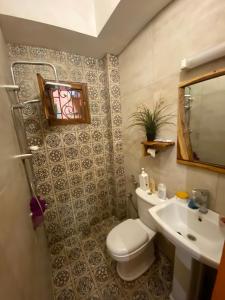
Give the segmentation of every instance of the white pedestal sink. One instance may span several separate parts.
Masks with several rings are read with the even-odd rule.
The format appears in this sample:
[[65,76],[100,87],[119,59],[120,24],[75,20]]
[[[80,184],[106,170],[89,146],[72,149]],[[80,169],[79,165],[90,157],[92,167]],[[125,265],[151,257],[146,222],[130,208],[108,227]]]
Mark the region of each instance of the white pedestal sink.
[[[190,209],[187,205],[186,201],[179,200],[175,197],[157,206],[154,207],[149,210],[157,225],[158,231],[160,232],[175,245],[176,249],[174,270],[173,287],[171,295],[171,299],[178,300],[185,300],[190,299],[190,295],[193,291],[193,285],[191,288],[191,281],[193,284],[193,276],[195,276],[194,283],[201,282],[201,268],[200,266],[196,272],[195,260],[196,260],[210,267],[217,268],[220,262],[225,236],[225,225],[221,225],[219,221],[219,215],[213,211],[209,210],[207,214],[203,214],[196,210]],[[195,283],[195,289],[197,294],[198,285]],[[195,299],[192,294],[191,299]]]

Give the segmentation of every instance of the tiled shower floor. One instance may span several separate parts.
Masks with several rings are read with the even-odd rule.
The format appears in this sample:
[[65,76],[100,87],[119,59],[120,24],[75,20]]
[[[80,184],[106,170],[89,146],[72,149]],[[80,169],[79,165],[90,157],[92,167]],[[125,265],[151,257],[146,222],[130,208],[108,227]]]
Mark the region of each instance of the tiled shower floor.
[[169,299],[168,297],[171,287],[172,273],[171,264],[165,257],[160,254],[150,269],[146,273],[136,280],[131,282],[126,282],[119,278],[116,272],[115,263],[109,256],[106,250],[105,241],[107,234],[119,221],[112,217],[92,227],[91,233],[87,236],[79,238],[75,236],[68,238],[63,242],[55,244],[50,248],[51,254],[51,260],[53,272],[52,276],[54,297],[58,300],[86,299],[93,300],[119,300],[121,299],[126,300],[130,299],[134,300]]

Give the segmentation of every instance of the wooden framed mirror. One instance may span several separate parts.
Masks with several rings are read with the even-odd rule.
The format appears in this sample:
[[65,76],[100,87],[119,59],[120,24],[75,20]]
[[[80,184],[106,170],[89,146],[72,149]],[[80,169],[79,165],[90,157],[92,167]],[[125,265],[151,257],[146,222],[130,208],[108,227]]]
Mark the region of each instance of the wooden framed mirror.
[[185,82],[180,83],[179,88],[178,121],[177,162],[183,164],[198,167],[225,174],[225,69],[220,69]]

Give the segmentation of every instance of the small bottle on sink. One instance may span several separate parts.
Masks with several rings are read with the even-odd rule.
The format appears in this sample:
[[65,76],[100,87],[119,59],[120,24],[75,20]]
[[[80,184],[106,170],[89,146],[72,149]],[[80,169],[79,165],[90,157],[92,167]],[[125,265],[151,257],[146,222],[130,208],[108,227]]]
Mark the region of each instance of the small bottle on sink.
[[196,198],[197,200],[197,195],[195,194],[197,194],[195,190],[192,190],[192,196],[189,201],[188,203],[188,207],[192,209],[197,209],[200,207],[197,205]]

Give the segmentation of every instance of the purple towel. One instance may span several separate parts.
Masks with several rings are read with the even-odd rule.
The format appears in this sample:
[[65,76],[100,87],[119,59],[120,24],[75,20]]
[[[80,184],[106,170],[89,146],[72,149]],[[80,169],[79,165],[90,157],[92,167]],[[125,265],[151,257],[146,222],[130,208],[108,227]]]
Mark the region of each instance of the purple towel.
[[44,218],[43,214],[46,209],[46,201],[40,197],[38,196],[39,205],[35,197],[32,197],[30,201],[30,209],[31,209],[33,225],[35,229],[43,222]]

